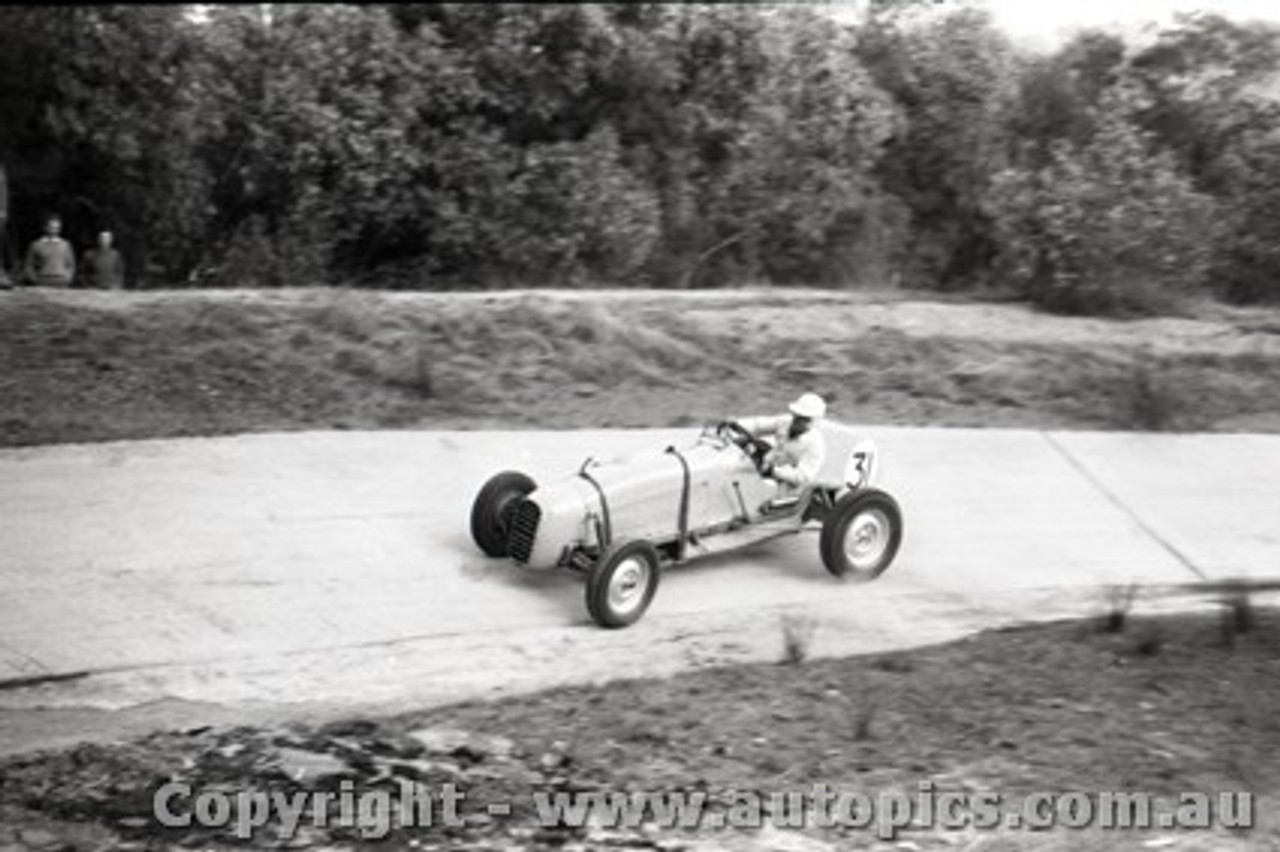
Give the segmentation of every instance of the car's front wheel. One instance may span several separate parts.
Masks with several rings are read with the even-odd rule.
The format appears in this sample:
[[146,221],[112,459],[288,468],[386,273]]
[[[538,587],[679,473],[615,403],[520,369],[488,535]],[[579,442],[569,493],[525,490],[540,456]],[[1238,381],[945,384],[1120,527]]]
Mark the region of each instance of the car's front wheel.
[[492,476],[479,491],[473,505],[471,515],[471,528],[473,539],[483,552],[490,557],[508,557],[508,534],[511,516],[517,504],[536,488],[534,481],[523,473],[508,471]]
[[588,575],[586,587],[586,606],[593,620],[603,628],[620,628],[636,623],[648,608],[656,592],[659,580],[660,558],[656,548],[648,541],[636,540],[613,545],[605,550]]
[[903,534],[903,523],[901,510],[894,498],[881,490],[869,490],[851,493],[840,499],[823,522],[820,540],[821,557],[828,571],[836,576],[864,580],[874,579],[890,566],[900,546]]

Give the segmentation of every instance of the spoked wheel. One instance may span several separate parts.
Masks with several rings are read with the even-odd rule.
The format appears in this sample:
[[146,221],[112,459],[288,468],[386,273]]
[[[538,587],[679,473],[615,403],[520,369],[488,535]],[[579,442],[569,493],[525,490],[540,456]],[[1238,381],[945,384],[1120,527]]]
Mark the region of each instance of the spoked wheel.
[[536,488],[534,481],[523,473],[507,471],[496,475],[486,482],[478,494],[473,504],[471,516],[471,528],[473,539],[483,552],[490,557],[508,557],[508,535],[511,516],[517,504]]
[[621,628],[635,623],[648,608],[656,592],[659,580],[660,562],[657,550],[648,541],[638,540],[614,545],[607,549],[589,572],[586,589],[586,605],[591,617],[598,625],[608,628]]
[[900,546],[903,533],[903,523],[901,511],[896,501],[884,491],[870,490],[850,494],[840,499],[823,524],[820,541],[820,549],[824,564],[830,573],[839,577],[851,577],[858,580],[870,580],[880,575],[890,566]]

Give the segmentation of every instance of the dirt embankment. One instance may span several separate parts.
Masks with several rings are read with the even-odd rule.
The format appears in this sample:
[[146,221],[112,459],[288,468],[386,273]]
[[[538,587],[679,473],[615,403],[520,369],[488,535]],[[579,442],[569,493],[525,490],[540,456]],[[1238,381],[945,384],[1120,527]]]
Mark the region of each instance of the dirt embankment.
[[823,391],[842,420],[872,424],[1247,431],[1280,430],[1280,320],[1274,313],[1204,308],[1196,318],[1114,321],[1049,317],[1020,305],[949,302],[915,297],[824,292],[413,294],[302,290],[121,293],[16,291],[0,294],[0,446],[305,429],[682,426],[730,413],[778,408],[803,388]]
[[[450,783],[464,794],[461,824],[390,825],[388,837],[371,837],[379,820],[319,823],[309,811],[296,832],[274,817],[251,836],[254,848],[532,850],[835,850],[1275,849],[1280,840],[1275,804],[1280,798],[1280,727],[1273,709],[1280,698],[1280,612],[1234,609],[1215,615],[1073,622],[996,631],[927,649],[841,660],[803,661],[803,642],[775,663],[695,671],[664,680],[619,681],[604,687],[576,687],[490,703],[471,703],[390,718],[354,718],[318,727],[199,729],[161,733],[118,745],[93,745],[0,760],[0,846],[13,852],[245,848],[234,824],[163,827],[155,817],[155,793],[165,783],[186,785],[185,808],[201,793],[252,794],[400,790],[402,781],[437,790]],[[1101,818],[1041,832],[926,825],[879,837],[881,822],[805,825],[771,797],[813,792],[818,784],[830,791],[880,796],[1000,794],[1000,812],[1019,811],[1030,794],[1149,794],[1153,813],[1175,812],[1185,794],[1208,794],[1217,809],[1221,792],[1253,794],[1249,830],[1107,828]],[[535,797],[557,793],[701,794],[708,813],[746,815],[743,825],[725,829],[664,828],[650,817],[630,826],[547,824]],[[511,813],[495,817],[488,805],[505,803]]]

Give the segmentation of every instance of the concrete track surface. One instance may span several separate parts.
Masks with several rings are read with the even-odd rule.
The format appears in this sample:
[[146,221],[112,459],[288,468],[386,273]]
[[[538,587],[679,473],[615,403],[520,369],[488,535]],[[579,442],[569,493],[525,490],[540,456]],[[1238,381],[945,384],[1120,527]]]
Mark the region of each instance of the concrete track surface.
[[[840,583],[822,569],[816,534],[804,534],[668,570],[646,618],[623,632],[596,629],[585,612],[582,580],[568,572],[532,573],[480,555],[468,536],[470,502],[485,479],[501,469],[519,468],[540,481],[573,473],[585,458],[693,441],[697,430],[311,433],[0,450],[0,723],[22,721],[9,734],[9,748],[84,707],[119,711],[181,705],[183,719],[216,718],[215,708],[255,708],[262,715],[399,709],[567,683],[667,673],[692,666],[780,657],[786,623],[809,625],[814,656],[880,651],[952,639],[975,629],[1104,611],[1113,587],[1141,584],[1137,606],[1186,606],[1199,598],[1169,590],[1212,579],[1280,579],[1280,436],[1198,435],[867,428],[882,452],[881,482],[903,506],[908,532],[895,565],[873,584]],[[79,733],[74,715],[65,736]]]

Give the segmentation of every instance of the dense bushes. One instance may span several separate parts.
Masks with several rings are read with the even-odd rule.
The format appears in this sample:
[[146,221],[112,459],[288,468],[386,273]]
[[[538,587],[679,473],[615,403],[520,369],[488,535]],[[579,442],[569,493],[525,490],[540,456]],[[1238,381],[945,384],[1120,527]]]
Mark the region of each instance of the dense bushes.
[[6,7],[0,10],[0,156],[8,167],[15,203],[10,238],[22,243],[35,236],[41,212],[58,208],[82,245],[102,226],[115,229],[144,285],[284,286],[342,280],[419,287],[530,285],[721,286],[752,282],[869,286],[895,281],[941,289],[1010,286],[1050,308],[1079,311],[1157,310],[1176,294],[1207,287],[1238,301],[1280,300],[1275,166],[1280,165],[1279,50],[1275,31],[1204,16],[1184,19],[1141,50],[1111,35],[1083,34],[1050,56],[1020,53],[979,11],[921,12],[934,3],[878,3],[857,23],[837,23],[818,6],[396,4],[163,7]]
[[1188,179],[1177,173],[1169,154],[1153,151],[1150,141],[1127,119],[1128,108],[1123,93],[1115,92],[1105,101],[1091,137],[1078,146],[1063,140],[1050,151],[1048,164],[1038,169],[1009,169],[996,176],[990,197],[1005,273],[1031,300],[1054,310],[1079,313],[1159,313],[1168,308],[1171,300],[1199,288],[1204,278],[1213,241],[1213,201],[1193,190]]

